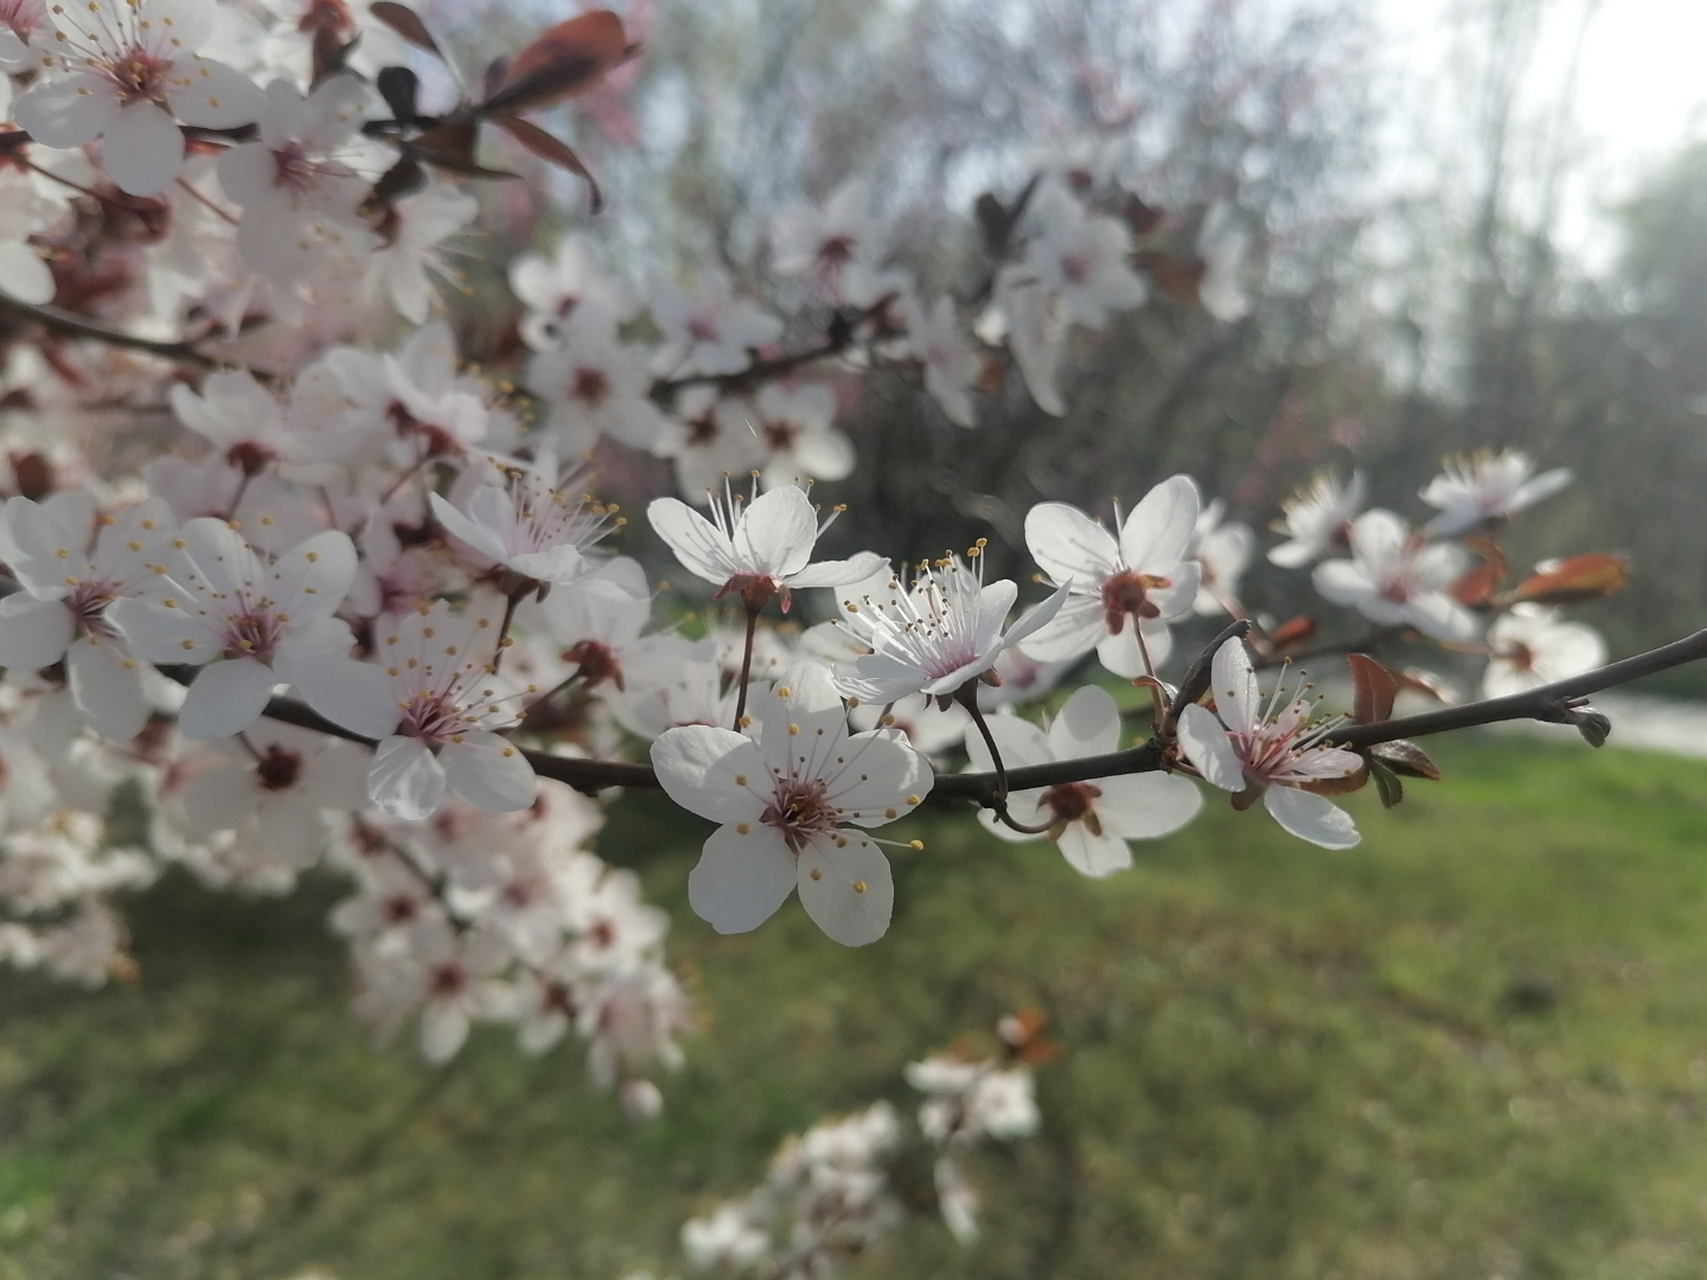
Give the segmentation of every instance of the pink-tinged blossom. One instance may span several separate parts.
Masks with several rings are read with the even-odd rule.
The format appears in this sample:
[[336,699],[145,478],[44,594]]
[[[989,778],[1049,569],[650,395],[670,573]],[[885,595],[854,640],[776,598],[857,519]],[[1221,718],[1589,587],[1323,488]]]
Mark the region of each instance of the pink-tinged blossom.
[[566,454],[588,452],[603,435],[632,448],[646,450],[656,448],[664,431],[662,416],[650,396],[652,381],[648,349],[619,341],[608,319],[579,309],[561,328],[559,341],[530,358],[523,384],[550,406],[548,425]]
[[1027,246],[1022,269],[1055,298],[1067,318],[1092,329],[1101,329],[1110,312],[1133,309],[1144,302],[1147,292],[1144,280],[1130,267],[1130,233],[1125,224],[1111,217],[1088,214],[1082,205],[1057,184],[1047,182],[1033,199],[1027,214],[1039,230]]
[[1218,499],[1204,508],[1199,516],[1188,556],[1196,562],[1200,571],[1200,583],[1193,607],[1196,614],[1210,616],[1225,613],[1237,613],[1238,586],[1255,548],[1255,535],[1249,527],[1239,522],[1222,522],[1224,504]]
[[491,670],[498,647],[500,608],[471,608],[458,615],[443,601],[416,613],[379,619],[375,624],[376,663],[329,656],[299,671],[296,684],[311,707],[331,721],[378,744],[367,782],[372,803],[392,816],[412,821],[429,817],[442,805],[446,784],[477,808],[500,812],[526,809],[536,800],[537,778],[521,751],[496,732],[519,724],[525,696],[538,690],[518,690]]
[[246,856],[264,855],[289,877],[315,863],[329,844],[325,811],[361,808],[367,799],[360,781],[367,762],[361,749],[341,740],[263,721],[244,733],[240,747],[228,752],[229,763],[199,774],[185,789],[182,801],[189,834],[199,838],[216,831],[235,831]]
[[257,475],[283,459],[306,460],[313,455],[285,424],[284,411],[276,398],[247,371],[219,371],[208,375],[199,394],[181,383],[170,386],[168,399],[179,421],[222,451],[225,462],[248,477]]
[[464,498],[460,510],[435,492],[428,497],[437,522],[455,539],[518,576],[544,584],[569,585],[591,572],[595,566],[586,553],[618,524],[614,511],[587,495],[575,495],[573,485],[586,474],[578,470],[560,478],[555,449],[543,446],[528,467],[504,467],[508,485],[482,484]]
[[65,660],[72,701],[100,733],[116,740],[130,740],[142,730],[150,709],[139,665],[108,615],[113,602],[151,590],[156,582],[155,563],[175,524],[165,503],[156,497],[108,516],[98,516],[87,493],[66,490],[40,505],[26,498],[14,498],[5,505],[6,558],[22,590],[0,602],[0,666],[32,671]]
[[262,94],[250,80],[223,64],[202,57],[198,51],[213,31],[217,6],[210,0],[89,0],[85,3],[53,5],[49,15],[57,35],[40,79],[15,103],[14,120],[45,146],[67,150],[104,136],[103,165],[117,186],[130,195],[149,196],[167,189],[182,167],[186,145],[178,124],[226,130],[255,120],[262,107]]
[[374,98],[371,89],[355,75],[333,75],[322,81],[306,99],[290,83],[275,80],[266,88],[266,104],[258,119],[259,140],[235,146],[219,156],[217,167],[221,188],[243,210],[236,233],[236,246],[246,265],[258,274],[285,285],[316,275],[323,269],[317,260],[328,255],[363,250],[372,236],[356,212],[371,186],[371,179],[353,168],[347,152]]
[[770,490],[746,503],[726,490],[722,501],[712,501],[710,519],[675,498],[656,498],[647,509],[653,528],[691,573],[717,587],[719,596],[734,593],[756,608],[780,593],[785,611],[793,588],[844,586],[868,576],[882,566],[882,558],[865,551],[848,560],[809,562],[817,540],[829,522],[822,524],[806,492],[791,485]]
[[980,358],[962,330],[952,297],[942,296],[927,310],[910,294],[904,298],[902,309],[910,353],[922,364],[926,390],[955,424],[966,428],[974,426],[974,412],[969,390],[977,380],[981,366]]
[[384,246],[370,254],[364,283],[369,296],[388,301],[401,317],[416,325],[425,325],[438,295],[430,274],[450,277],[452,273],[446,262],[442,244],[467,228],[479,213],[478,200],[448,183],[434,181],[423,190],[395,201],[382,231]]
[[1233,793],[1235,808],[1253,804],[1259,792],[1265,808],[1286,832],[1324,848],[1343,849],[1355,846],[1361,838],[1350,816],[1327,799],[1304,788],[1354,775],[1364,763],[1356,753],[1325,744],[1339,721],[1312,722],[1313,705],[1298,693],[1288,698],[1281,687],[1264,703],[1244,643],[1237,638],[1225,641],[1213,656],[1211,686],[1216,710],[1194,704],[1184,709],[1177,727],[1181,751],[1206,782]]
[[[29,242],[30,237],[50,230],[67,214],[67,202],[43,190],[29,173],[13,168],[0,169],[0,291],[23,302],[40,305],[51,302],[56,292],[56,282],[43,254]],[[4,72],[0,70],[0,83],[5,81]]]
[[1332,472],[1320,472],[1282,503],[1283,517],[1275,529],[1288,535],[1288,540],[1267,553],[1270,563],[1283,568],[1300,568],[1335,551],[1343,551],[1349,546],[1350,530],[1361,509],[1365,493],[1365,480],[1361,473],[1355,471],[1343,487]]
[[549,351],[563,340],[569,323],[593,313],[597,327],[613,328],[633,318],[640,306],[636,290],[606,272],[594,247],[586,238],[571,234],[560,240],[554,259],[528,253],[517,258],[509,269],[510,288],[527,309],[520,323],[520,332],[527,345],[537,351]]
[[982,542],[971,550],[972,568],[957,555],[921,564],[910,589],[894,577],[857,598],[843,601],[843,616],[850,628],[873,651],[854,660],[852,673],[841,676],[839,683],[847,696],[885,704],[917,692],[944,698],[988,672],[1003,651],[1032,635],[1054,618],[1068,596],[1065,586],[1021,615],[1010,627],[1005,624],[1019,592],[1014,581],[983,582]]
[[768,489],[806,480],[835,481],[852,473],[856,461],[853,447],[846,435],[834,428],[835,402],[832,391],[824,384],[807,384],[788,390],[774,383],[767,385],[757,398],[755,427],[768,453],[761,480]]
[[1483,678],[1483,695],[1492,698],[1519,693],[1590,671],[1604,664],[1607,656],[1606,642],[1596,630],[1583,624],[1561,620],[1554,609],[1521,603],[1490,625],[1485,639],[1492,657]]
[[871,184],[863,178],[850,178],[835,189],[822,207],[800,206],[777,215],[773,225],[773,268],[782,275],[817,274],[839,293],[844,292],[849,277],[868,273],[881,257],[881,225],[871,212]]
[[352,641],[348,626],[332,616],[344,600],[356,570],[355,548],[348,536],[336,530],[318,534],[269,563],[226,521],[201,517],[183,525],[147,598],[117,600],[108,615],[138,657],[155,663],[204,666],[191,687],[179,716],[180,731],[191,738],[226,737],[244,731],[261,715],[276,683],[292,680],[303,660],[344,651]]
[[650,290],[652,316],[663,335],[663,344],[654,356],[653,371],[661,376],[717,375],[739,372],[751,363],[753,349],[773,343],[783,334],[780,320],[735,297],[730,279],[722,271],[712,270],[703,274],[697,292],[691,297],[665,279],[654,280]]
[[678,805],[722,825],[708,840],[689,881],[689,900],[695,911],[722,933],[748,932],[770,917],[796,888],[809,915],[832,939],[854,947],[877,940],[888,929],[894,896],[890,867],[877,842],[858,829],[885,825],[921,802],[933,783],[931,768],[898,734],[881,730],[849,736],[844,707],[826,667],[802,662],[786,672],[776,688],[753,699],[756,738],[715,726],[695,725],[667,730],[653,745],[651,757],[662,788]]
[[1118,538],[1070,504],[1050,502],[1037,505],[1026,515],[1026,544],[1051,583],[1066,588],[1068,597],[1052,621],[1021,645],[1024,653],[1043,662],[1065,661],[1095,647],[1100,661],[1113,673],[1130,679],[1153,673],[1171,652],[1168,620],[1186,615],[1193,607],[1200,585],[1200,566],[1188,558],[1200,511],[1198,488],[1188,476],[1177,475],[1155,486],[1121,522]]
[[[1016,823],[1048,829],[1044,833],[1071,866],[1085,876],[1104,877],[1132,866],[1128,840],[1162,837],[1186,825],[1201,809],[1201,793],[1189,780],[1174,774],[1155,772],[1111,776],[1010,793],[1007,806]],[[1107,754],[1120,748],[1121,722],[1114,700],[1105,690],[1093,685],[1076,690],[1046,730],[1015,716],[991,716],[986,722],[1007,769]],[[966,747],[973,769],[987,771],[996,767],[987,745],[975,729],[967,730]],[[1040,836],[1016,831],[985,810],[979,820],[997,836],[1010,841],[1034,840]]]
[[1462,641],[1473,637],[1477,629],[1475,618],[1448,593],[1467,566],[1468,554],[1456,544],[1421,541],[1393,512],[1375,508],[1359,516],[1352,525],[1349,541],[1353,559],[1326,560],[1314,568],[1313,582],[1317,591],[1330,602],[1355,608],[1368,619],[1382,625],[1409,626],[1440,640]]
[[978,337],[991,344],[1007,343],[1033,400],[1042,411],[1058,418],[1065,413],[1065,403],[1055,382],[1064,351],[1067,328],[1066,319],[1052,290],[1034,280],[1023,267],[1013,263],[997,272],[994,301],[974,326]]
[[1533,460],[1521,452],[1508,450],[1496,453],[1487,451],[1446,459],[1442,472],[1419,494],[1424,501],[1442,511],[1427,525],[1428,532],[1447,535],[1462,533],[1483,522],[1508,517],[1536,504],[1564,487],[1572,478],[1567,469],[1555,469],[1535,476]]
[[674,634],[644,634],[652,616],[652,600],[642,567],[632,559],[618,557],[579,582],[575,591],[552,592],[540,607],[546,636],[561,649],[561,658],[581,690],[638,694],[673,682],[697,648],[694,643]]
[[708,504],[730,475],[745,475],[764,463],[765,450],[756,428],[756,412],[747,401],[723,398],[715,387],[695,384],[684,389],[678,397],[672,416],[666,419],[653,453],[674,461],[677,491],[696,505]]

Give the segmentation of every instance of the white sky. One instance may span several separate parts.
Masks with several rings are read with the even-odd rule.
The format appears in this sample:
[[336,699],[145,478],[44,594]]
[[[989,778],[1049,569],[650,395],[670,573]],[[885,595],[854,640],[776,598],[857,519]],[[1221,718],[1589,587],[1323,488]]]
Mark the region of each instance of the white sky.
[[[1593,260],[1611,246],[1598,212],[1621,199],[1640,176],[1684,142],[1707,137],[1707,0],[1537,0],[1546,16],[1524,84],[1524,114],[1536,122],[1549,119],[1564,84],[1586,13],[1590,17],[1577,74],[1574,121],[1585,147],[1562,204],[1559,237],[1566,244]],[[1466,33],[1487,31],[1476,15],[1486,13],[1490,0],[1376,0],[1385,31],[1384,50],[1394,69],[1419,86],[1421,118],[1435,121],[1436,139],[1459,137],[1472,108],[1474,76],[1466,63]],[[1400,182],[1405,181],[1406,159],[1395,155]]]

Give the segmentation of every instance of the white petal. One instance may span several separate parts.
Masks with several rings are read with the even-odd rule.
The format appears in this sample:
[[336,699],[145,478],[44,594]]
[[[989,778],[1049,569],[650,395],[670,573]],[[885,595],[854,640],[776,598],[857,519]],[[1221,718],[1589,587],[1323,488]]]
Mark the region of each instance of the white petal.
[[212,662],[201,671],[189,689],[179,715],[179,729],[186,737],[198,739],[232,736],[250,727],[264,711],[277,679],[271,667],[246,657]]
[[393,816],[411,821],[424,819],[436,811],[442,801],[445,784],[445,772],[439,761],[419,739],[398,735],[386,739],[378,745],[368,776],[369,793],[375,805]]
[[1095,810],[1104,830],[1125,839],[1161,837],[1183,827],[1197,815],[1202,806],[1202,793],[1191,781],[1177,774],[1149,773],[1106,778],[1096,782],[1102,793],[1095,803]]
[[529,808],[537,798],[538,778],[520,750],[496,734],[485,732],[471,732],[461,736],[463,741],[446,744],[440,751],[440,760],[447,783],[475,807],[496,812],[511,812]]
[[167,94],[178,119],[189,125],[212,129],[227,129],[254,122],[265,108],[265,99],[259,87],[247,77],[224,64],[200,57],[192,64],[179,64],[192,83]]
[[675,803],[693,813],[720,823],[756,823],[764,807],[755,790],[766,783],[770,775],[756,745],[747,737],[734,731],[706,725],[690,725],[668,729],[657,738],[651,749],[651,760],[662,789]]
[[21,241],[0,241],[0,290],[23,302],[40,305],[50,303],[56,294],[56,284],[50,268],[33,247]]
[[1074,581],[1096,585],[1118,571],[1118,548],[1114,537],[1102,526],[1078,509],[1065,503],[1047,502],[1032,507],[1025,519],[1025,539],[1032,556],[1056,584]]
[[[1040,662],[1062,661],[1076,657],[1096,646],[1108,635],[1101,600],[1094,596],[1070,596],[1052,619],[1019,644],[1020,652]],[[1140,662],[1131,673],[1115,672],[1131,676],[1141,674],[1143,666]]]
[[470,1027],[468,1016],[458,1005],[442,1002],[431,1002],[422,1010],[420,1030],[420,1044],[423,1055],[429,1063],[440,1065],[450,1060],[465,1043]]
[[1094,685],[1087,685],[1075,691],[1058,713],[1048,732],[1049,749],[1055,758],[1064,759],[1109,753],[1118,749],[1120,736],[1120,715],[1113,698],[1106,690]]
[[780,833],[770,826],[759,825],[742,835],[732,824],[720,827],[705,843],[701,858],[689,876],[688,897],[693,910],[721,934],[749,932],[774,914],[794,888],[797,874],[796,860]]
[[[1006,634],[1005,643],[1014,644],[1037,632],[1057,615],[1068,596],[1068,587],[1064,584],[1047,598],[1028,609],[1018,618]],[[983,599],[980,604],[982,612]],[[998,587],[1002,584],[991,584]]]
[[817,537],[817,515],[807,494],[792,484],[766,492],[751,502],[737,523],[733,537],[735,553],[742,564],[781,578],[798,573],[806,567]]
[[848,946],[861,946],[881,938],[890,924],[894,895],[892,873],[887,859],[874,842],[850,832],[842,834],[844,846],[827,836],[813,839],[799,855],[798,886],[801,900],[811,918],[833,940]]
[[1264,806],[1283,829],[1295,836],[1328,849],[1338,850],[1351,848],[1359,843],[1361,838],[1350,815],[1322,796],[1288,787],[1272,786],[1264,790]]
[[654,530],[671,549],[685,568],[697,576],[720,587],[740,570],[736,563],[732,544],[711,522],[683,502],[673,498],[658,498],[649,505],[647,513]]
[[67,652],[67,667],[71,694],[76,705],[84,712],[102,735],[117,741],[128,741],[141,732],[147,721],[150,708],[144,689],[141,671],[135,661],[128,658],[120,643],[83,638],[72,644]]
[[930,764],[896,731],[879,730],[853,736],[847,743],[846,766],[826,771],[826,798],[841,808],[845,820],[867,828],[883,825],[906,812],[929,794],[935,780]]
[[181,801],[185,816],[196,834],[204,834],[241,827],[256,815],[258,794],[252,778],[247,776],[247,771],[236,767],[220,767],[208,771],[195,778],[183,791]]
[[313,536],[279,557],[272,571],[273,588],[270,593],[278,603],[278,610],[290,616],[293,632],[316,619],[330,617],[342,603],[354,578],[358,555],[350,537],[339,530],[329,530]]
[[69,610],[57,600],[38,600],[19,593],[0,601],[0,666],[30,671],[53,664],[62,658],[73,638],[74,630]]
[[1184,559],[1199,516],[1200,498],[1195,482],[1186,475],[1176,475],[1152,488],[1128,516],[1121,530],[1120,542],[1122,559],[1132,569],[1141,573],[1167,573]]
[[[429,494],[429,500],[433,514],[441,526],[450,536],[491,560],[502,562],[507,558],[508,550],[496,530],[477,523],[437,494]],[[482,486],[473,497],[488,491],[496,492],[507,508],[511,503],[506,492],[493,486]]]
[[1219,717],[1230,730],[1245,735],[1252,734],[1261,719],[1260,694],[1253,667],[1242,640],[1235,637],[1224,642],[1212,657],[1211,686]]
[[291,672],[293,683],[312,709],[339,726],[364,738],[378,740],[392,735],[401,718],[391,680],[380,667],[338,655],[328,654],[296,663]]
[[108,606],[106,619],[122,633],[134,655],[149,662],[198,664],[213,660],[220,653],[218,635],[210,625],[191,614],[187,608],[168,608],[163,605],[125,597]]
[[820,561],[809,565],[789,576],[789,585],[800,588],[848,586],[887,570],[890,562],[875,552],[863,551],[848,559]]
[[151,102],[140,102],[124,108],[106,130],[102,159],[107,173],[121,190],[136,196],[155,196],[171,185],[182,165],[185,147],[183,135],[169,114]]
[[1183,709],[1178,725],[1178,738],[1184,754],[1205,780],[1222,789],[1232,792],[1243,791],[1246,785],[1241,762],[1231,743],[1226,730],[1214,714],[1198,704],[1192,704]]
[[1124,840],[1107,832],[1094,836],[1082,821],[1069,823],[1057,842],[1064,859],[1076,870],[1087,877],[1102,878],[1132,866],[1131,852]]
[[91,141],[105,131],[119,113],[118,97],[112,92],[89,92],[89,78],[74,74],[39,81],[15,101],[12,119],[45,147],[68,150]]

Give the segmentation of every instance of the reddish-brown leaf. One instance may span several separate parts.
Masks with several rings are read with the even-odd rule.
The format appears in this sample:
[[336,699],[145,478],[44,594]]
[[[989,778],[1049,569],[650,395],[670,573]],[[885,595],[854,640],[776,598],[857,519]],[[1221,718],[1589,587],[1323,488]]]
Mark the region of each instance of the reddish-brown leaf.
[[531,153],[576,175],[586,182],[590,190],[590,209],[595,215],[603,210],[603,196],[597,181],[575,151],[559,139],[527,121],[514,117],[501,117],[494,122]]
[[1418,668],[1408,667],[1393,673],[1398,681],[1401,690],[1408,690],[1422,695],[1436,702],[1444,704],[1452,700],[1451,690],[1437,674]]
[[1383,807],[1390,810],[1403,801],[1403,785],[1399,776],[1376,759],[1370,759],[1369,764],[1369,771],[1377,786],[1377,790]]
[[1550,604],[1570,603],[1596,598],[1617,592],[1627,584],[1631,565],[1627,557],[1614,553],[1589,553],[1561,560],[1528,577],[1510,593],[1510,601]]
[[1361,725],[1389,720],[1400,684],[1396,675],[1382,664],[1364,654],[1354,653],[1347,656],[1354,686],[1353,720]]
[[1164,220],[1165,215],[1164,210],[1148,204],[1135,194],[1126,193],[1121,208],[1121,214],[1138,237],[1143,238],[1158,228]]
[[1472,608],[1487,604],[1497,587],[1501,577],[1499,567],[1491,563],[1483,562],[1466,571],[1451,588],[1452,594],[1459,603]]
[[1430,756],[1414,743],[1407,740],[1396,740],[1372,746],[1368,752],[1371,756],[1396,774],[1438,782],[1443,774]]
[[1317,619],[1309,615],[1297,615],[1268,633],[1268,639],[1276,650],[1283,650],[1301,645],[1314,637],[1318,628]]
[[593,10],[549,28],[509,63],[501,85],[480,108],[483,115],[500,115],[540,109],[595,88],[605,75],[637,52],[637,47],[630,45],[620,17],[608,10]]
[[436,41],[417,14],[405,5],[388,0],[377,0],[368,7],[370,13],[410,44],[424,51],[442,58],[442,53]]

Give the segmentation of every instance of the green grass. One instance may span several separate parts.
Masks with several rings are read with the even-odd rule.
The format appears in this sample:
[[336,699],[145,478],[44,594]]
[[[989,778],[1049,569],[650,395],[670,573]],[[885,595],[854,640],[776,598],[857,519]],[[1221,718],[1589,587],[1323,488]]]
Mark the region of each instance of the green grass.
[[1001,845],[960,815],[913,819],[929,849],[898,856],[897,919],[884,942],[856,952],[827,943],[793,903],[753,936],[719,939],[686,912],[681,887],[702,830],[657,804],[624,803],[605,836],[608,856],[635,864],[678,922],[670,946],[712,1024],[666,1087],[666,1117],[637,1126],[587,1083],[576,1052],[529,1061],[502,1031],[482,1032],[448,1069],[429,1070],[404,1045],[376,1052],[346,1013],[346,966],[322,925],[335,885],[274,902],[213,895],[173,878],[131,905],[141,983],[92,993],[18,975],[0,993],[0,1280],[275,1279],[317,1263],[344,1280],[614,1280],[631,1266],[684,1274],[673,1239],[682,1219],[752,1185],[777,1141],[823,1114],[885,1096],[911,1106],[898,1075],[904,1062],[1022,1005],[1045,1009],[1064,1055],[1040,1075],[1043,1135],[977,1161],[988,1229],[978,1247],[963,1251],[924,1215],[853,1272],[868,1277],[1422,1278],[1701,1277],[1707,1260],[1707,765],[1503,739],[1444,743],[1445,785],[1412,784],[1406,806],[1383,815],[1366,793],[1350,798],[1367,838],[1357,851],[1330,854],[1285,838],[1261,812],[1236,816],[1218,804],[1180,838],[1138,848],[1139,868],[1107,882],[1082,881],[1046,845]]

